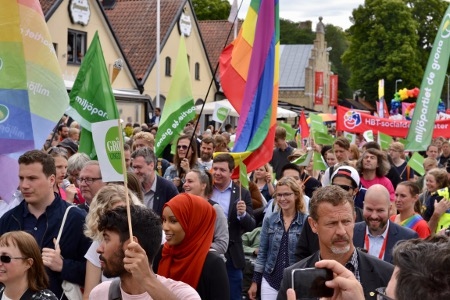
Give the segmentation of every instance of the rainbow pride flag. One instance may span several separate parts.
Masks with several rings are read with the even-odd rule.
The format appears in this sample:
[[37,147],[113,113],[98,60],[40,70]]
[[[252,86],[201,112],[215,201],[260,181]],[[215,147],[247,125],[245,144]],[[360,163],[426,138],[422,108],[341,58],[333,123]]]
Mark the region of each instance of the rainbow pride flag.
[[62,116],[69,103],[69,99],[55,51],[39,0],[2,0],[0,8],[0,148],[0,177],[3,181],[0,185],[0,198],[7,202],[11,201],[12,195],[18,185],[18,165],[17,158],[27,150],[36,149],[41,149],[47,137]]
[[279,67],[279,15],[278,0],[252,0],[244,22],[237,38],[225,48],[220,57],[220,75],[222,88],[228,99],[240,116],[236,133],[236,138],[232,154],[237,162],[241,157],[247,167],[248,173],[268,162],[272,159],[276,121],[276,114],[278,103]]

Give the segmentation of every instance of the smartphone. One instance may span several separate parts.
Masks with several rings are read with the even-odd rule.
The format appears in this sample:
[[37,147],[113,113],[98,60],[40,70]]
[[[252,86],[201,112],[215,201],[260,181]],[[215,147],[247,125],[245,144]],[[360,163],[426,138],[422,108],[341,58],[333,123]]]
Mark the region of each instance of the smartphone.
[[291,281],[292,287],[295,291],[297,299],[316,299],[322,297],[333,297],[334,289],[330,288],[325,285],[325,282],[333,279],[333,273],[330,269],[310,268],[306,268],[304,269],[296,269],[292,270],[291,275]]

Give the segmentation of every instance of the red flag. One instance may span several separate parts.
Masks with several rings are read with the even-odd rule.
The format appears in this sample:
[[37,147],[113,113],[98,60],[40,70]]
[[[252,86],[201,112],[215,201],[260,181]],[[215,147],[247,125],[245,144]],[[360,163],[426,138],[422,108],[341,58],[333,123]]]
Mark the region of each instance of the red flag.
[[315,99],[314,104],[321,105],[323,104],[323,98],[324,92],[323,87],[324,89],[324,83],[323,72],[315,72],[315,89],[314,91],[315,95]]
[[305,115],[303,111],[301,111],[300,120],[300,131],[302,139],[304,139],[308,138],[310,134],[309,127],[307,123],[307,121]]
[[338,104],[338,75],[330,75],[330,97],[329,106],[337,106]]

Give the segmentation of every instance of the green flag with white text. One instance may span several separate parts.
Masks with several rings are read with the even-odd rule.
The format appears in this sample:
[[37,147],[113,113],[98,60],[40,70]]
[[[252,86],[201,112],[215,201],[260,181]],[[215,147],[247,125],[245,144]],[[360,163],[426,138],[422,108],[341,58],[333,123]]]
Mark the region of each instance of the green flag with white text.
[[320,152],[318,152],[314,151],[313,160],[313,170],[326,170],[328,167]]
[[425,172],[423,165],[424,159],[418,152],[415,152],[409,160],[407,164],[408,165],[416,172],[422,176],[426,173]]
[[315,144],[324,145],[333,145],[333,144],[335,140],[333,136],[327,133],[327,134],[321,132],[313,131],[313,135],[314,141]]
[[381,132],[378,132],[378,144],[380,145],[382,150],[386,150],[389,149],[390,146],[393,141],[392,137],[388,135]]
[[318,115],[311,113],[309,114],[310,120],[310,126],[311,130],[327,134],[328,132],[328,130],[326,126],[324,125],[322,117]]
[[313,152],[314,151],[308,151],[307,153],[303,155],[292,161],[290,162],[293,164],[295,164],[299,166],[308,166],[312,158]]
[[278,126],[280,126],[286,129],[286,139],[287,141],[294,140],[295,138],[296,129],[292,128],[292,126],[290,124],[283,122],[279,123]]
[[92,137],[91,128],[91,124],[93,123],[120,118],[115,99],[110,82],[110,77],[107,70],[99,38],[96,32],[83,60],[71,91],[69,95],[70,99],[70,105],[65,113],[79,123],[82,127],[78,152],[85,153],[92,159],[98,159]]
[[425,151],[431,143],[437,113],[437,109],[445,78],[450,54],[450,6],[449,6],[441,22],[440,27],[436,35],[424,75],[422,81],[413,116],[408,132],[407,139],[408,143],[405,149],[413,151]]
[[157,157],[160,157],[165,147],[179,136],[186,124],[195,117],[195,109],[188,63],[184,36],[180,36],[180,41],[174,74],[168,94],[165,103],[155,140],[155,153]]

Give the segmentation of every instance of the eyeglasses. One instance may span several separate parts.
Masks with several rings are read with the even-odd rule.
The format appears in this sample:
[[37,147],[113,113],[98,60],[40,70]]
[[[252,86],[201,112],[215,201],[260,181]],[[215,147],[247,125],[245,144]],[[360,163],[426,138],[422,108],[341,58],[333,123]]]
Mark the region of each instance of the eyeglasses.
[[77,178],[78,185],[79,184],[83,183],[83,180],[87,185],[91,185],[94,181],[100,180],[103,178],[101,177],[97,178]]
[[29,259],[26,257],[13,257],[5,255],[1,255],[0,257],[0,261],[3,263],[10,263],[12,259]]
[[386,291],[385,293],[386,287],[381,287],[376,289],[375,288],[375,293],[377,297],[377,300],[395,300],[391,298],[387,296],[386,295]]
[[285,199],[293,195],[294,193],[292,192],[290,193],[278,193],[276,194],[276,198],[280,199],[285,198]]
[[188,146],[184,145],[177,145],[177,149],[181,149],[186,150],[188,149]]
[[333,184],[331,185],[338,186],[346,191],[350,191],[348,190],[352,189],[354,188],[352,186],[344,185],[337,184]]

